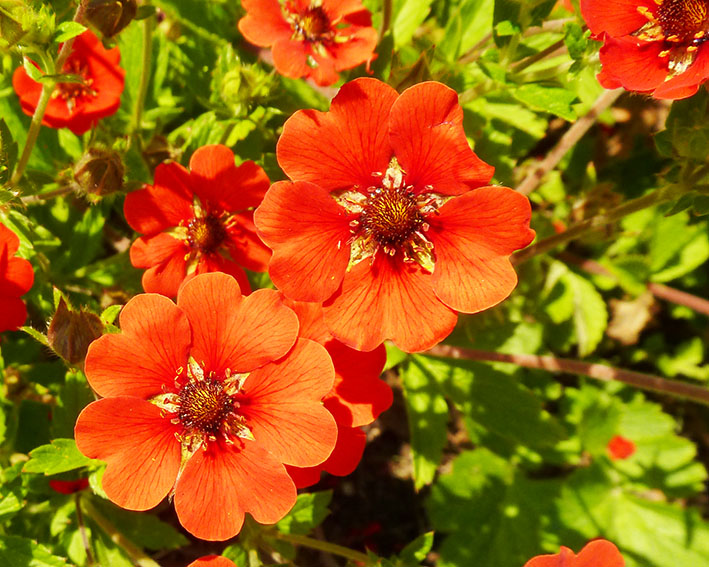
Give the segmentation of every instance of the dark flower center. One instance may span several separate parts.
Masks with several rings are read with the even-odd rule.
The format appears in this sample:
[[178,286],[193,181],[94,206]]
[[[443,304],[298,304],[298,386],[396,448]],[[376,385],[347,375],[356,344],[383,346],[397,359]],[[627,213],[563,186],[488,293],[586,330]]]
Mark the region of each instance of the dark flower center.
[[202,253],[207,254],[215,252],[221,245],[227,237],[227,232],[225,227],[220,218],[211,214],[206,215],[208,216],[192,218],[187,227],[187,239],[190,246]]
[[183,386],[179,393],[179,406],[178,417],[181,423],[186,429],[197,430],[206,434],[216,435],[221,430],[224,423],[235,409],[234,400],[225,390],[221,381],[209,376],[201,380],[191,380]]
[[664,0],[657,10],[657,19],[667,40],[669,41],[684,42],[702,39],[709,29],[709,0]]
[[75,109],[78,99],[85,97],[96,97],[97,93],[92,87],[94,82],[92,78],[88,76],[88,69],[83,63],[76,59],[70,60],[64,65],[63,73],[77,75],[81,80],[81,82],[68,82],[58,83],[52,95],[53,98],[60,97],[65,101],[70,112]]
[[321,5],[309,8],[297,16],[294,21],[294,25],[295,31],[305,39],[309,41],[317,41],[327,34],[330,30],[331,26],[330,19]]
[[380,245],[386,247],[396,247],[408,240],[423,224],[424,220],[420,214],[415,195],[411,190],[405,187],[381,187],[373,190],[368,197],[359,220],[361,229],[365,235],[370,236]]

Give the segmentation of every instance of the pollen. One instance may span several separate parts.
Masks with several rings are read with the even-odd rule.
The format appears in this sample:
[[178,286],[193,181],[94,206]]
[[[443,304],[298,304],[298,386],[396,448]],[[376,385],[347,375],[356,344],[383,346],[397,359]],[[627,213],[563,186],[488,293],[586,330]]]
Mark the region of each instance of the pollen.
[[662,29],[667,41],[674,42],[690,42],[704,37],[709,28],[709,0],[664,0],[657,10],[657,20]]
[[88,69],[76,60],[69,60],[64,67],[64,73],[76,75],[81,79],[81,82],[66,82],[58,83],[52,95],[52,98],[60,97],[64,100],[70,113],[76,108],[78,99],[97,96],[97,92],[92,87],[94,81],[89,75]]
[[191,380],[183,386],[179,393],[179,406],[178,417],[181,423],[186,429],[195,430],[210,435],[215,435],[221,431],[223,425],[234,411],[235,407],[233,399],[227,392],[220,381],[212,377],[205,377],[200,380]]
[[319,41],[329,35],[331,28],[331,24],[330,19],[322,6],[312,6],[294,17],[292,24],[297,35],[308,41],[312,42]]
[[207,254],[215,252],[222,244],[227,237],[227,232],[225,227],[220,218],[212,214],[209,214],[203,217],[196,217],[191,220],[187,227],[187,241],[192,248],[202,253]]
[[404,187],[381,187],[373,190],[370,194],[364,207],[359,221],[362,231],[373,238],[376,242],[385,247],[397,247],[406,241],[425,223],[419,211],[416,198],[413,192]]

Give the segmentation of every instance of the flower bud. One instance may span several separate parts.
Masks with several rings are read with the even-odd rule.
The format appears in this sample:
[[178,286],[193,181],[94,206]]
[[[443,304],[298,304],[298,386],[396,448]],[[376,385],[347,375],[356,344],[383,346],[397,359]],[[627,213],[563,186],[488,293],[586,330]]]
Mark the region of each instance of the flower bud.
[[121,31],[135,18],[137,11],[137,4],[136,0],[90,0],[86,9],[86,15],[87,21],[105,37],[113,37]]
[[95,148],[90,148],[77,164],[74,169],[74,177],[81,190],[87,194],[101,197],[121,190],[123,186],[124,167],[120,157],[115,151]]
[[76,311],[70,309],[62,297],[58,304],[57,309],[50,323],[47,334],[48,343],[55,353],[68,362],[75,365],[83,363],[90,343],[103,334],[103,324],[97,315],[82,310]]

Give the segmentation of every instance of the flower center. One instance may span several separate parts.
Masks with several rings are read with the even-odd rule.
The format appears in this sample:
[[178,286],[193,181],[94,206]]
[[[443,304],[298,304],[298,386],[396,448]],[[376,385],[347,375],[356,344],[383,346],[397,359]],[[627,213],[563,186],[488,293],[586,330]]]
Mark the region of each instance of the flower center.
[[52,95],[52,98],[60,97],[65,101],[70,114],[76,109],[77,100],[83,97],[96,97],[97,93],[92,87],[94,80],[88,76],[88,68],[77,59],[70,60],[64,65],[63,72],[69,74],[77,75],[81,82],[66,82],[58,83]]
[[308,41],[314,42],[321,39],[328,34],[331,28],[330,19],[322,6],[314,6],[307,9],[294,17],[292,24],[296,34]]
[[220,218],[212,214],[208,214],[203,217],[194,217],[189,223],[187,227],[187,240],[190,246],[202,253],[207,254],[215,252],[221,245],[227,237],[227,232],[225,227]]
[[184,385],[178,394],[179,400],[178,418],[185,428],[199,431],[206,434],[216,435],[222,428],[223,423],[236,409],[235,402],[225,390],[224,385],[218,380],[209,376],[199,380],[191,380]]
[[385,247],[399,246],[407,240],[424,224],[424,220],[419,211],[415,195],[408,187],[381,187],[373,190],[368,197],[360,217],[360,226],[363,233],[369,235],[381,245]]
[[697,40],[701,40],[708,31],[709,23],[709,0],[664,0],[657,10],[657,18],[667,41],[683,42]]

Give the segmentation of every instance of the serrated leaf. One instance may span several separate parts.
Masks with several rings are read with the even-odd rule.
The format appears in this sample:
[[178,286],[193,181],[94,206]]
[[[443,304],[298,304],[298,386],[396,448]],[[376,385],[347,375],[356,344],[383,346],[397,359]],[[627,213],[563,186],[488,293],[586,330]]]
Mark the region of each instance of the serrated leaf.
[[83,33],[87,28],[78,22],[72,21],[61,22],[57,27],[57,34],[54,40],[58,43],[62,43]]
[[29,326],[23,326],[18,329],[27,334],[43,345],[49,347],[47,336],[42,333]]
[[603,337],[608,321],[608,315],[606,305],[601,295],[588,280],[569,271],[563,277],[573,291],[574,297],[574,313],[573,320],[578,344],[579,356],[583,357],[593,352]]
[[415,486],[417,490],[430,483],[433,479],[440,462],[447,435],[448,408],[446,402],[437,385],[435,379],[421,361],[414,357],[404,368],[401,375],[404,396],[409,425],[413,463],[413,473]]
[[30,460],[23,466],[23,472],[28,473],[41,473],[45,475],[51,475],[66,472],[87,466],[93,463],[93,460],[86,457],[79,451],[73,439],[55,439],[49,444],[38,447],[30,452]]
[[539,84],[526,84],[519,87],[512,92],[513,96],[518,100],[533,109],[544,111],[558,116],[566,120],[571,121],[576,119],[577,115],[571,105],[577,100],[575,93],[563,88],[555,87],[550,87]]
[[291,534],[299,534],[303,535],[310,532],[321,523],[329,513],[329,505],[332,498],[332,491],[322,491],[322,492],[299,494],[295,505],[288,515],[277,523],[278,530],[284,533]]
[[12,536],[0,536],[0,564],[9,567],[21,566],[34,567],[66,567],[66,560],[51,554],[45,547],[29,539]]

